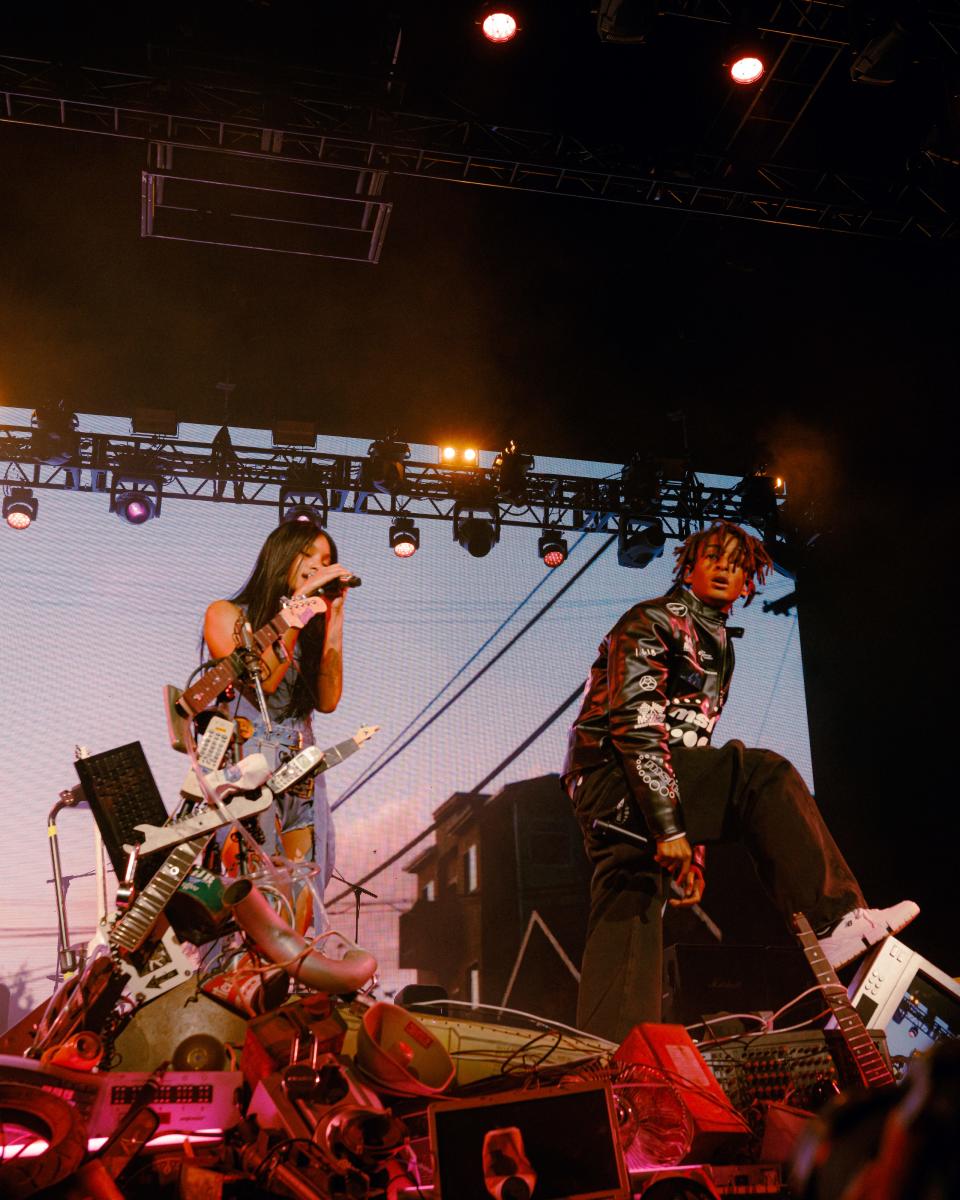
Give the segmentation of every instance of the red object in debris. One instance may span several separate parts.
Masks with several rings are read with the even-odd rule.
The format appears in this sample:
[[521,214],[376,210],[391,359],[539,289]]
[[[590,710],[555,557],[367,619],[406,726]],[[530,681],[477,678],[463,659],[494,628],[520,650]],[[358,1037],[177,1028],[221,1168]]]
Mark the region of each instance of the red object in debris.
[[742,1141],[751,1135],[750,1127],[732,1105],[683,1026],[648,1023],[636,1025],[614,1055],[614,1059],[623,1063],[641,1063],[662,1073],[666,1081],[676,1088],[688,1110],[694,1126],[694,1138],[688,1158],[693,1161],[701,1161],[712,1153],[718,1146],[731,1140]]
[[414,1052],[410,1045],[403,1041],[396,1041],[390,1050],[390,1055],[404,1066],[407,1067],[413,1062]]

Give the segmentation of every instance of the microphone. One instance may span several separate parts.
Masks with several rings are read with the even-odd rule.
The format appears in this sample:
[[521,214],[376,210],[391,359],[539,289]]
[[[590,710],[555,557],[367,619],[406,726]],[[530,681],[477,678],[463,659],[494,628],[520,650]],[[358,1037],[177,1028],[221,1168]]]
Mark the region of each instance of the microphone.
[[349,575],[348,577],[332,580],[318,590],[323,596],[336,597],[346,588],[355,588],[361,586],[362,580],[358,575]]

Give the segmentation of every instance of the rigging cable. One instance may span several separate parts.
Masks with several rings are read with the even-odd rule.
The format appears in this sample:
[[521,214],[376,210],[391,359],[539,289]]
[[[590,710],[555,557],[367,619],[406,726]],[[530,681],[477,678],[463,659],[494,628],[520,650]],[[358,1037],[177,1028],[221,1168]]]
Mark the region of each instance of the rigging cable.
[[[343,803],[355,792],[362,788],[378,769],[378,764],[391,750],[417,723],[498,636],[549,579],[550,574],[541,578],[500,624],[455,672],[441,688],[436,692],[392,739],[377,754],[360,775],[344,792],[338,799],[337,804]],[[575,544],[574,549],[584,540],[588,533],[583,533]]]
[[[565,593],[580,577],[617,539],[618,535],[614,533],[570,578],[554,595],[496,654],[417,730],[408,737],[402,744],[363,779],[364,784],[371,780],[438,719],[502,657]],[[355,793],[359,785],[355,785],[331,805],[331,812],[335,811]],[[562,710],[570,704],[569,700],[564,702]]]
[[[582,684],[578,686],[535,730],[516,747],[490,772],[465,795],[471,796],[478,795],[486,785],[505,769],[552,725],[574,701],[578,699],[582,693]],[[440,821],[434,821],[392,855],[366,875],[356,881],[354,885],[325,902],[326,907],[331,907],[339,901],[354,893],[354,887],[365,885],[384,871],[439,828]]]

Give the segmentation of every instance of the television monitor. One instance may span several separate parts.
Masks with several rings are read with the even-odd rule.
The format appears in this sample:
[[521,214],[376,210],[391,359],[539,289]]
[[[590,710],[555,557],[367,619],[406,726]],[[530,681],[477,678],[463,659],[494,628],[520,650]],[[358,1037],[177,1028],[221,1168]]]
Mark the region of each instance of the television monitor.
[[606,1082],[590,1082],[562,1088],[518,1090],[480,1098],[430,1104],[429,1109],[430,1141],[434,1157],[433,1200],[487,1200],[496,1197],[531,1195],[540,1200],[629,1200],[629,1181],[620,1144],[611,1088]]
[[928,1049],[937,1041],[960,1036],[960,983],[890,935],[885,939],[861,965],[849,989],[852,1002],[868,1029],[884,1029],[890,1056],[908,1059]]

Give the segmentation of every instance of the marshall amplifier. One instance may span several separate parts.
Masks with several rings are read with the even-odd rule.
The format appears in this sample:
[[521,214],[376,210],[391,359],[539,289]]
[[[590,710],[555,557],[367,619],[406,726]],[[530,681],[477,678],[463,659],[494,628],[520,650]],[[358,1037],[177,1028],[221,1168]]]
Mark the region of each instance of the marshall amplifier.
[[[690,1025],[699,1020],[719,1013],[772,1012],[808,988],[811,982],[810,969],[800,951],[792,947],[675,944],[664,952],[662,1020],[667,1023]],[[822,1006],[815,995],[791,1010],[791,1023],[814,1016]]]

